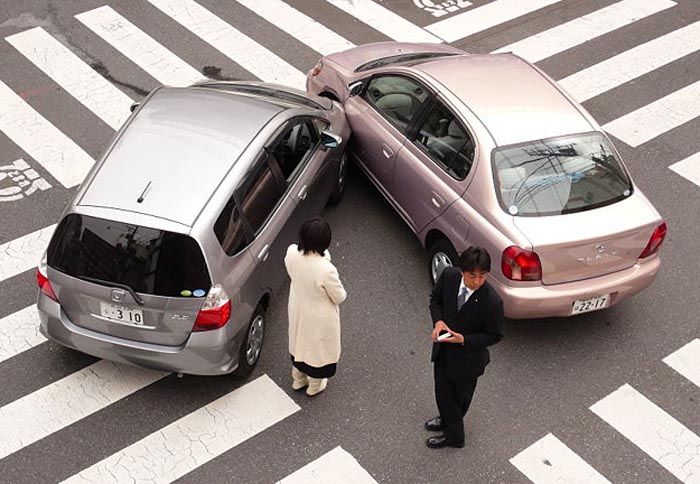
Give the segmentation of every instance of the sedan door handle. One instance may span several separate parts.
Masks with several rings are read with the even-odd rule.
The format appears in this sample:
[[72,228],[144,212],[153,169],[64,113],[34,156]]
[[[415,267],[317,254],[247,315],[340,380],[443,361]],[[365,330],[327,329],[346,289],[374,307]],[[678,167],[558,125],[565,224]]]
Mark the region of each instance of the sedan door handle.
[[432,193],[431,200],[431,202],[435,208],[441,208],[444,204],[444,200],[438,195],[434,193]]
[[382,153],[384,156],[387,159],[392,157],[394,153],[388,145],[384,143],[383,142],[381,146],[382,148]]
[[308,193],[308,189],[307,185],[304,185],[300,190],[298,194],[298,198],[301,200],[307,199],[306,198]]
[[269,255],[270,246],[267,243],[261,250],[258,255],[258,259],[262,261],[266,261]]

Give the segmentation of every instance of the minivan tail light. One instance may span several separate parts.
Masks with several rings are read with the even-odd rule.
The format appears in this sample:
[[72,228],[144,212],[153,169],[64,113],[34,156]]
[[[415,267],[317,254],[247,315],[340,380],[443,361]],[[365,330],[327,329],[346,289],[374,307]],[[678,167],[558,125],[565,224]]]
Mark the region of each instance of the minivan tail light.
[[503,251],[501,265],[504,276],[511,280],[520,281],[536,281],[542,279],[542,266],[538,255],[534,252],[525,250],[515,246],[510,246]]
[[207,331],[221,328],[229,321],[231,313],[231,303],[227,294],[221,285],[217,284],[212,287],[206,297],[202,307],[198,313],[193,327],[193,331]]
[[662,222],[654,231],[651,236],[646,246],[640,255],[638,259],[643,259],[650,256],[659,251],[662,244],[665,239],[667,232],[667,226],[665,222]]
[[47,257],[45,253],[41,260],[37,269],[36,275],[38,287],[40,288],[41,292],[47,296],[58,303],[58,299],[52,287],[48,278],[47,271]]

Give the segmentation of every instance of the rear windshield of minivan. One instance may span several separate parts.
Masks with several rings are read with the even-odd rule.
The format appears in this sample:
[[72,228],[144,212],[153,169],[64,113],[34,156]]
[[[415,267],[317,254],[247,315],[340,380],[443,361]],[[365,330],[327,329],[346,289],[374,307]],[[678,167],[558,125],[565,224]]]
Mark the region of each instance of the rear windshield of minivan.
[[631,195],[633,188],[629,178],[606,138],[601,133],[587,133],[531,142],[494,150],[493,160],[496,191],[503,209],[514,216],[535,216],[558,215],[589,210],[614,203]]
[[211,281],[202,251],[194,239],[186,235],[77,214],[68,214],[58,226],[47,251],[47,263],[52,268],[77,278],[87,278],[125,285],[137,292],[160,296],[173,297],[206,294],[211,286]]

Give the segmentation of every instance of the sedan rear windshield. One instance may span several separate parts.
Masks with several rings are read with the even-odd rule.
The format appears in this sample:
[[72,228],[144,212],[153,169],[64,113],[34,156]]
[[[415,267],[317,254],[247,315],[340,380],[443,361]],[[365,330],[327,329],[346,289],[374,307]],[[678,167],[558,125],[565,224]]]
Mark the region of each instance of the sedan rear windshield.
[[556,215],[584,211],[611,204],[628,197],[632,192],[632,184],[620,161],[616,156],[607,139],[601,133],[587,133],[531,142],[495,150],[493,158],[496,189],[502,208],[513,216],[535,216]]
[[52,268],[77,278],[129,286],[133,291],[159,296],[176,297],[202,294],[208,292],[211,282],[203,254],[197,242],[187,235],[77,214],[68,214],[60,223],[49,245],[47,253],[47,263]]

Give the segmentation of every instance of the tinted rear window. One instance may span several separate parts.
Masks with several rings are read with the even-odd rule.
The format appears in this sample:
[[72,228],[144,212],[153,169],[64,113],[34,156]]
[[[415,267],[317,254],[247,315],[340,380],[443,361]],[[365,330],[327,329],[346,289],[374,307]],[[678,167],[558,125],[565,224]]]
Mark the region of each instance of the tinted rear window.
[[606,138],[599,133],[590,133],[537,141],[494,150],[494,166],[496,189],[503,209],[514,216],[535,216],[556,215],[584,211],[611,204],[628,197],[632,192],[631,182]]
[[134,291],[153,295],[173,297],[181,296],[182,291],[209,290],[211,281],[201,249],[194,239],[186,235],[76,214],[69,214],[60,223],[49,245],[47,256],[48,266],[77,278],[86,277],[130,286]]

